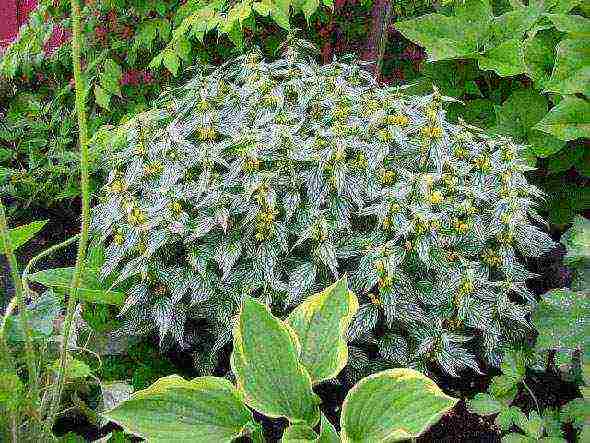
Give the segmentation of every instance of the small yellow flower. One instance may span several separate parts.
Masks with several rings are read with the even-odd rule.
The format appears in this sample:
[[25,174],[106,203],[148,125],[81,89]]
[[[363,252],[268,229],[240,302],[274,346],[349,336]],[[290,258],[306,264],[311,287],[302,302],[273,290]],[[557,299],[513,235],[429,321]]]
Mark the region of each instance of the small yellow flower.
[[388,115],[386,118],[386,123],[392,125],[403,126],[407,126],[409,123],[409,118],[405,115],[400,114],[396,114],[394,115]]
[[384,184],[391,184],[394,182],[395,178],[395,173],[394,171],[386,169],[382,171],[381,178],[381,182]]
[[158,161],[154,161],[144,166],[144,173],[147,175],[155,175],[159,173],[163,170],[163,165],[162,163]]
[[336,106],[333,112],[334,119],[335,118],[340,120],[344,120],[347,119],[350,113],[350,109],[348,106],[344,105],[340,105]]
[[474,162],[478,169],[479,169],[484,172],[488,172],[491,168],[491,163],[489,157],[486,155],[480,155],[474,159]]
[[426,115],[428,119],[432,122],[436,122],[438,114],[437,115],[437,110],[433,108],[428,108],[426,111]]
[[443,202],[444,198],[444,197],[441,191],[433,191],[429,196],[429,200],[431,204],[437,205]]
[[170,208],[174,214],[178,215],[181,214],[183,210],[182,205],[179,201],[175,201],[170,204]]
[[114,235],[113,239],[114,243],[120,246],[121,245],[123,244],[125,239],[124,238],[123,234],[119,231]]
[[110,192],[114,194],[118,194],[126,190],[127,189],[127,185],[124,180],[120,179],[116,179],[111,183],[110,188]]
[[382,129],[377,134],[380,141],[384,142],[388,142],[392,140],[392,137],[388,130]]
[[426,126],[428,127],[423,127],[421,131],[423,135],[429,138],[438,138],[442,137],[443,132],[441,127],[436,126]]
[[465,234],[469,229],[470,228],[468,223],[459,219],[455,219],[454,223],[454,227],[457,232],[461,234]]
[[200,140],[203,141],[213,141],[216,137],[216,132],[215,128],[208,126],[203,126],[198,129],[198,135]]
[[340,147],[338,148],[337,148],[334,154],[334,161],[337,162],[343,161],[345,158],[345,150]]
[[382,260],[377,260],[374,262],[374,266],[378,273],[383,273],[384,271],[384,264]]
[[146,154],[146,150],[144,145],[142,144],[144,143],[139,143],[134,147],[133,153],[137,156],[143,156]]
[[141,209],[137,207],[133,209],[128,213],[127,217],[129,224],[134,225],[139,225],[143,224],[146,220],[146,215]]
[[381,300],[373,294],[371,293],[369,293],[369,297],[372,304],[378,306],[382,306],[383,304]]
[[378,284],[380,288],[390,288],[393,282],[393,278],[392,277],[388,275],[378,279]]
[[251,157],[246,159],[244,163],[243,170],[248,173],[250,173],[258,170],[260,166],[260,162],[261,161],[256,158]]
[[464,279],[461,283],[459,287],[459,294],[462,296],[468,294],[473,293],[475,289],[475,287],[472,281],[468,279]]
[[483,251],[482,258],[485,263],[491,266],[496,267],[500,266],[502,263],[502,259],[497,252],[496,252],[491,249],[487,249]]

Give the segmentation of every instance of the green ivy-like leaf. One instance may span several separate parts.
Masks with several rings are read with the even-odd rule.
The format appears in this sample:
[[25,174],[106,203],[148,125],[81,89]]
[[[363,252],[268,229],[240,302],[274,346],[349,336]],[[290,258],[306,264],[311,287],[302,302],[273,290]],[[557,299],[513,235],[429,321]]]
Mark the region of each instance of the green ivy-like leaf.
[[564,258],[564,263],[570,266],[574,266],[579,264],[585,262],[590,264],[590,220],[582,216],[578,215],[574,220],[571,228],[566,231],[562,236],[560,241],[566,248],[566,254]]
[[347,278],[344,277],[323,291],[309,297],[290,314],[286,322],[297,332],[301,346],[300,361],[308,371],[314,384],[335,377],[348,362],[348,349],[345,337],[349,325],[359,306],[357,298],[348,288]]
[[[42,221],[35,221],[30,223],[26,225],[20,226],[9,230],[9,235],[11,243],[12,248],[14,251],[34,237],[46,224],[49,220],[44,220]],[[4,253],[3,249],[1,253]]]
[[467,406],[471,412],[475,413],[479,415],[489,415],[499,413],[503,406],[501,402],[493,398],[487,393],[478,393],[471,400],[467,401]]
[[587,332],[590,322],[590,294],[586,292],[576,292],[566,289],[555,289],[544,295],[533,315],[532,319],[539,332],[537,339],[537,347],[543,350],[548,349],[573,350],[579,347],[584,350],[585,358],[590,358],[590,337]]
[[231,359],[231,364],[239,390],[244,393],[246,404],[269,417],[286,417],[293,423],[304,423],[314,427],[319,420],[319,398],[313,393],[311,378],[299,360],[300,346],[296,333],[286,324],[271,314],[267,307],[250,297],[246,297],[237,322],[234,328],[234,347]]
[[241,434],[246,426],[253,421],[252,413],[245,406],[241,395],[228,380],[215,377],[201,377],[188,381],[176,375],[161,378],[146,389],[136,392],[130,398],[103,414],[107,418],[118,423],[128,431],[141,436],[152,442],[193,441],[230,442]]
[[567,33],[573,36],[581,37],[585,36],[586,37],[590,36],[590,19],[578,15],[570,14],[545,14],[559,31]]
[[[41,296],[28,306],[28,318],[30,327],[34,337],[49,337],[53,331],[54,322],[61,311],[61,303],[54,293],[50,290],[44,292]],[[9,316],[6,320],[7,336],[10,341],[15,342],[24,342],[24,337],[20,314]]]
[[560,42],[557,48],[557,56],[553,72],[549,81],[545,86],[545,91],[559,93],[564,95],[569,94],[582,93],[590,97],[590,37],[580,37],[578,38],[566,39]]
[[590,137],[590,102],[583,99],[571,96],[565,98],[556,106],[538,123],[533,128],[549,133],[562,140],[566,141],[584,137]]
[[417,371],[410,369],[391,369],[366,377],[350,390],[343,404],[341,419],[341,436],[343,442],[370,442],[383,441],[392,442],[414,438],[421,434],[437,421],[443,414],[454,406],[458,400],[448,396],[431,380]]

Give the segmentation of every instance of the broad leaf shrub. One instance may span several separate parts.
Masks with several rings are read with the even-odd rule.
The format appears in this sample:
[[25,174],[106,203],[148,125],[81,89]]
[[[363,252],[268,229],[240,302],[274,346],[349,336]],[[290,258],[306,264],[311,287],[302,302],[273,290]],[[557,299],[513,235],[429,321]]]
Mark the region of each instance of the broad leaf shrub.
[[[325,338],[325,347],[337,352],[323,352],[313,338],[327,330],[346,332],[349,317],[359,308],[356,296],[348,289],[346,277],[331,286],[310,297],[294,311],[286,322],[272,315],[265,305],[248,296],[244,300],[234,328],[234,349],[231,360],[233,371],[237,379],[236,387],[225,379],[214,377],[200,377],[189,381],[174,375],[160,379],[147,389],[141,390],[103,415],[120,424],[127,430],[154,442],[181,441],[195,439],[202,441],[229,442],[242,435],[251,436],[254,441],[263,441],[261,425],[255,421],[249,407],[268,417],[286,417],[290,423],[282,438],[283,442],[321,441],[334,442],[393,442],[417,437],[458,401],[444,394],[432,380],[411,369],[395,369],[381,372],[361,380],[349,393],[344,402],[340,420],[341,440],[332,424],[319,411],[320,400],[311,387],[322,380],[314,380],[311,374],[324,372],[331,362],[336,362],[335,376],[346,363],[347,356],[338,351],[343,337],[332,335]],[[321,428],[319,437],[314,429],[319,423]],[[295,329],[289,327],[294,322],[299,326]]]
[[139,333],[157,329],[163,343],[174,341],[186,346],[186,321],[199,319],[200,337],[210,336],[198,344],[214,352],[231,340],[231,319],[236,313],[243,294],[257,295],[277,312],[287,314],[308,295],[347,272],[353,288],[361,297],[361,306],[347,334],[358,354],[366,344],[377,344],[381,358],[392,364],[418,366],[431,361],[453,376],[465,366],[478,370],[477,358],[499,365],[503,346],[522,336],[530,327],[527,317],[534,299],[524,284],[531,275],[522,264],[522,257],[538,256],[552,247],[554,242],[530,220],[542,221],[534,209],[542,192],[528,183],[523,173],[529,170],[519,155],[523,147],[506,138],[491,138],[466,124],[451,124],[445,119],[444,98],[436,92],[426,96],[408,96],[396,88],[379,88],[358,63],[336,62],[319,67],[308,54],[311,49],[305,42],[292,42],[281,59],[267,63],[256,53],[237,58],[216,69],[203,69],[189,82],[162,98],[154,109],[113,130],[112,137],[117,153],[107,161],[111,172],[94,212],[94,230],[106,243],[104,275],[118,274],[117,282],[129,279],[133,284],[122,310],[128,332]]

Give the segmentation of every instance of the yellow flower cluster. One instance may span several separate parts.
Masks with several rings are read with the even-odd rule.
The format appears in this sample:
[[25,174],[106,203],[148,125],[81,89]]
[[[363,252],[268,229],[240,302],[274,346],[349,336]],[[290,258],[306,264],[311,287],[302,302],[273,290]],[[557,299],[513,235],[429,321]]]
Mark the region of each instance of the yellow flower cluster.
[[444,197],[441,191],[433,191],[428,197],[428,199],[431,204],[437,205],[443,202],[444,198]]
[[123,192],[127,189],[127,185],[125,181],[122,179],[116,179],[111,183],[110,188],[110,192],[114,194],[118,194]]
[[144,173],[147,175],[155,175],[159,173],[163,170],[163,165],[162,163],[158,161],[154,161],[144,166]]
[[381,170],[381,182],[384,184],[391,184],[394,182],[396,175],[394,171],[386,169]]
[[456,231],[461,234],[464,234],[469,231],[470,228],[469,223],[460,219],[455,219],[453,223],[453,226]]
[[425,126],[427,127],[423,127],[421,131],[423,135],[427,137],[432,139],[437,138],[441,138],[443,133],[442,129],[438,126]]
[[387,124],[401,126],[407,126],[409,123],[409,118],[405,115],[400,114],[397,114],[393,115],[388,115],[385,120]]
[[243,167],[244,172],[249,173],[251,173],[258,170],[261,162],[257,158],[251,157],[250,157],[245,160]]
[[498,253],[491,249],[487,249],[483,251],[482,255],[482,259],[485,263],[489,265],[489,266],[498,267],[502,264],[502,259]]
[[198,129],[198,136],[201,141],[211,141],[215,140],[217,134],[215,128],[214,128],[210,126],[203,126]]
[[145,212],[140,209],[141,208],[135,207],[127,214],[127,219],[129,224],[136,226],[138,226],[142,224],[147,220]]

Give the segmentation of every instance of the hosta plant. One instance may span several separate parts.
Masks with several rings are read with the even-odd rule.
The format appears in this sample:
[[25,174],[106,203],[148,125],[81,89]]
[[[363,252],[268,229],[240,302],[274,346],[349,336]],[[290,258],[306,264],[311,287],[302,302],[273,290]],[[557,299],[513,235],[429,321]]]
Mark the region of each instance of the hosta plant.
[[408,96],[398,89],[379,87],[357,62],[335,62],[321,67],[314,62],[312,48],[304,42],[293,40],[279,60],[266,62],[256,52],[238,58],[216,69],[200,69],[189,83],[162,97],[155,107],[112,131],[116,154],[107,161],[111,171],[94,214],[94,230],[107,246],[103,275],[134,282],[122,310],[128,331],[138,333],[157,329],[163,342],[173,340],[184,346],[189,336],[200,336],[198,346],[216,351],[231,340],[230,318],[236,314],[242,294],[256,295],[281,315],[287,315],[303,298],[347,272],[362,303],[349,331],[348,339],[361,347],[375,343],[387,364],[418,365],[433,361],[452,375],[466,366],[478,370],[477,357],[499,365],[504,344],[521,337],[530,328],[527,316],[534,298],[524,284],[531,275],[522,264],[522,257],[539,256],[554,244],[538,225],[542,221],[534,209],[541,192],[525,180],[528,168],[519,156],[522,147],[505,138],[490,138],[466,124],[451,124],[445,119],[444,98],[436,92],[424,97]]
[[[127,430],[142,436],[152,442],[186,441],[190,440],[228,442],[242,435],[248,435],[255,441],[264,441],[260,424],[254,421],[251,408],[268,417],[286,417],[290,423],[282,438],[282,442],[386,442],[391,442],[415,438],[456,403],[456,399],[446,396],[432,380],[412,369],[396,369],[380,372],[362,380],[348,393],[343,405],[340,421],[341,437],[327,418],[320,413],[320,399],[311,388],[323,380],[335,377],[347,362],[346,330],[358,306],[357,298],[348,288],[346,278],[342,278],[329,288],[308,298],[283,321],[272,315],[266,306],[256,299],[246,296],[234,327],[234,348],[230,362],[236,379],[236,386],[226,379],[215,377],[201,377],[188,381],[178,376],[165,377],[105,413],[106,417],[119,423]],[[320,436],[314,429],[318,425]]]

